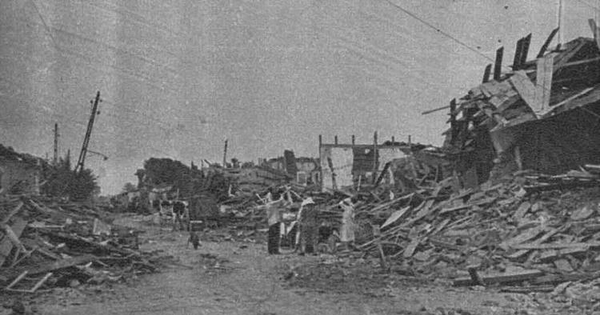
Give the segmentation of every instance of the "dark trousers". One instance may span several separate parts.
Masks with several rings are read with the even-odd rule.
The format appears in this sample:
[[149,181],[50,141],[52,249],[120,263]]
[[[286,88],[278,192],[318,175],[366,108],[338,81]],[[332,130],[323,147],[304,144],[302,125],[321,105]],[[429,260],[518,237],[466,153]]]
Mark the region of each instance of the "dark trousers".
[[280,233],[280,223],[277,223],[270,226],[269,225],[268,234],[268,253],[271,254],[277,254],[279,253]]
[[301,231],[301,253],[311,254],[315,253],[318,241],[318,230],[314,224],[310,224],[308,225],[304,225]]

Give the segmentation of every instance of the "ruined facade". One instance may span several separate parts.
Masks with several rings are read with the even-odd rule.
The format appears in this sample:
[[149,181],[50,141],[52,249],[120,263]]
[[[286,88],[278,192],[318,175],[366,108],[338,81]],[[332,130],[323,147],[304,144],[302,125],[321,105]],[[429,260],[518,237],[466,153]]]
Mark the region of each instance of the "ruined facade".
[[[485,181],[520,170],[530,170],[547,174],[560,174],[587,164],[600,164],[600,54],[598,38],[578,38],[551,50],[547,48],[557,31],[548,38],[534,60],[527,61],[527,57],[531,35],[521,39],[517,45],[512,71],[502,72],[502,50],[498,50],[493,79],[488,78],[491,74],[491,64],[486,70],[482,84],[472,89],[464,96],[450,105],[450,128],[446,133],[445,149],[453,161],[464,186],[472,187]],[[591,21],[593,33],[599,34],[595,24]]]

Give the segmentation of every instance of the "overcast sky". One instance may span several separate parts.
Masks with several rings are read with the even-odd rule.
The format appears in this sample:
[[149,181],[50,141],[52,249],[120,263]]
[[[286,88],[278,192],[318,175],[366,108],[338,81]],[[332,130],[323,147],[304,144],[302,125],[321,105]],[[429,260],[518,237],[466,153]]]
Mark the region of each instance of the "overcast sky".
[[[53,157],[53,123],[59,123],[59,147],[61,156],[70,148],[73,160],[78,158],[91,108],[90,101],[99,90],[103,99],[88,149],[107,155],[108,161],[90,154],[85,164],[98,175],[104,194],[118,193],[126,182],[137,182],[134,173],[149,157],[169,157],[187,164],[205,159],[216,162],[222,161],[224,139],[229,138],[228,157],[247,161],[281,156],[284,149],[294,150],[297,156],[318,157],[318,135],[322,134],[325,142],[333,142],[334,134],[347,143],[355,134],[359,143],[371,143],[374,130],[382,141],[394,137],[405,141],[410,134],[414,142],[441,145],[447,117],[446,111],[423,116],[421,111],[446,105],[453,98],[461,96],[480,82],[484,67],[493,60],[497,48],[505,46],[504,66],[511,65],[516,42],[521,37],[534,33],[529,56],[534,56],[557,22],[558,1],[540,0],[285,0],[270,1],[232,0],[208,1],[189,0],[175,1],[153,0],[125,1],[107,0],[3,0],[0,4],[0,143],[21,152]],[[598,0],[564,0],[563,39],[570,40],[580,36],[591,37],[587,19],[595,17]]]

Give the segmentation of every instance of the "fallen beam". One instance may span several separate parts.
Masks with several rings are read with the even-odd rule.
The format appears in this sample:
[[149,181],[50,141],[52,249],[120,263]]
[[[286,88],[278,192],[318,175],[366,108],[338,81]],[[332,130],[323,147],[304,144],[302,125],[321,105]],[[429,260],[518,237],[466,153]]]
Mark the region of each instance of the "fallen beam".
[[[523,270],[521,271],[511,272],[499,274],[489,274],[485,275],[481,274],[479,276],[482,282],[487,285],[494,284],[501,284],[524,281],[534,279],[545,274],[539,270]],[[456,278],[453,282],[453,286],[466,286],[479,285],[478,281],[474,281],[471,276],[467,277]]]

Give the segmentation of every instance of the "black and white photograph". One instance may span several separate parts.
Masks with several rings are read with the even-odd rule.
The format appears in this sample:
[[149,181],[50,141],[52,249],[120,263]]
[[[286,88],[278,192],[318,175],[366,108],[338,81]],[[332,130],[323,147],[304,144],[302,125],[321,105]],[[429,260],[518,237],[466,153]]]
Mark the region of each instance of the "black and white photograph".
[[353,314],[362,315],[496,315],[600,314],[600,0],[0,0],[0,315],[208,314],[239,315]]

